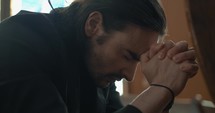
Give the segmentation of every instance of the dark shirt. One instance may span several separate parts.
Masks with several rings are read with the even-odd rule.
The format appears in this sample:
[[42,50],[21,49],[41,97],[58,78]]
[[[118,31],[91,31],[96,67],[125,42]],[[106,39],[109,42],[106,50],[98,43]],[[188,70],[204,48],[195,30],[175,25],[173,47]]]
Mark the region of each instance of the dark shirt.
[[17,15],[4,20],[0,25],[0,113],[140,113],[140,111],[134,107],[129,105],[125,107],[123,107],[120,101],[118,92],[115,91],[115,85],[113,84],[106,88],[98,88],[93,82],[85,65],[82,54],[80,52],[79,48],[75,39],[68,41],[63,38],[65,35],[58,28],[53,20],[54,16],[50,14],[46,14],[26,12],[22,12]]

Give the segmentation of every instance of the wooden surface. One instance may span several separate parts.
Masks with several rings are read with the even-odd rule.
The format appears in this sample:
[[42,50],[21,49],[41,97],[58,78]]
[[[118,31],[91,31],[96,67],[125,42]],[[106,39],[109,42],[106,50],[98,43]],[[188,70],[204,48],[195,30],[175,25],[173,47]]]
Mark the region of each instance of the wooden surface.
[[193,41],[197,49],[198,53],[198,57],[200,65],[200,66],[202,69],[204,77],[206,81],[206,83],[209,89],[209,91],[213,99],[213,102],[215,102],[215,1],[213,0],[187,0],[187,15],[190,25],[190,30],[192,33],[192,35]]
[[1,13],[0,14],[1,14],[0,18],[1,16],[0,20],[2,20],[10,16],[10,0],[0,0],[1,4],[0,3],[1,7]]
[[[189,45],[189,46],[193,46],[192,39],[190,34],[190,30],[188,26],[190,26],[190,23],[188,22],[187,15],[187,6],[185,5],[187,1],[188,0],[161,0],[167,17],[168,33],[168,37],[165,38],[168,39],[175,41],[173,42],[184,40],[188,41]],[[201,94],[203,98],[204,99],[208,100],[212,100],[209,91],[202,73],[202,69],[200,68],[196,76],[191,79],[190,79],[185,88],[177,97],[178,98],[192,98],[197,94]],[[140,94],[138,93],[144,90],[147,85],[147,82],[142,74],[138,69],[136,75],[136,76],[133,82],[127,84],[127,82],[124,83],[126,83],[124,87],[124,94]]]

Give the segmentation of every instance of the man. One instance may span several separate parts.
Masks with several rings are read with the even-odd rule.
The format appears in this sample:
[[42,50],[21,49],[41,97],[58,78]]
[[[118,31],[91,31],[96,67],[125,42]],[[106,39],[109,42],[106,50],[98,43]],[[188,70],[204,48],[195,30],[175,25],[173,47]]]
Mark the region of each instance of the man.
[[[53,10],[51,14],[45,14],[26,12],[20,12],[19,14],[4,21],[0,25],[0,71],[0,101],[0,113],[87,113],[149,113],[155,113],[168,112],[175,97],[184,87],[188,78],[193,76],[196,72],[198,67],[193,61],[195,57],[193,50],[188,50],[187,42],[180,42],[175,44],[170,41],[165,42],[165,44],[156,44],[158,38],[165,34],[166,25],[165,18],[163,11],[156,0],[80,0],[72,3],[69,7]],[[142,70],[151,86],[140,94],[135,100],[125,107],[120,103],[119,96],[115,89],[114,81],[124,78],[130,82],[133,78],[136,66],[140,61]]]

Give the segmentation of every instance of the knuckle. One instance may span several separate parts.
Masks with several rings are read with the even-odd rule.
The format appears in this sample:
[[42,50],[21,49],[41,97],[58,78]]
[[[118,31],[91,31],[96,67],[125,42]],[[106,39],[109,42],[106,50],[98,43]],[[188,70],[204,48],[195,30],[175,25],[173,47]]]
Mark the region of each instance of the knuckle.
[[182,62],[181,61],[187,60],[194,61],[195,61],[196,55],[192,52],[194,51],[189,52],[188,50],[187,52],[183,52],[175,55],[173,58],[174,60]]
[[183,41],[179,41],[178,44],[179,45],[181,45],[188,46],[188,42],[184,40]]
[[176,44],[176,49],[179,51],[184,51],[188,50],[188,43],[186,41],[182,41]]
[[175,44],[170,40],[171,41],[167,41],[165,44],[166,48],[169,49],[175,46]]

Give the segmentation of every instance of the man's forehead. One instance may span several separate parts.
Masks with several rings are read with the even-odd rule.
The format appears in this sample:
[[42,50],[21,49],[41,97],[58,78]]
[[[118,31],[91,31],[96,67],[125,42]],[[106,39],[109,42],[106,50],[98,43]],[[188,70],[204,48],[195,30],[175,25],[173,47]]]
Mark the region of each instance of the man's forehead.
[[[143,54],[149,50],[150,50],[151,45],[153,45],[153,44],[160,44],[165,42],[165,37],[164,36],[161,36],[160,35],[157,37],[157,41],[153,43],[151,43],[151,45],[148,45],[148,48],[146,48],[136,53],[139,58]],[[147,46],[146,46],[147,47]]]

